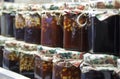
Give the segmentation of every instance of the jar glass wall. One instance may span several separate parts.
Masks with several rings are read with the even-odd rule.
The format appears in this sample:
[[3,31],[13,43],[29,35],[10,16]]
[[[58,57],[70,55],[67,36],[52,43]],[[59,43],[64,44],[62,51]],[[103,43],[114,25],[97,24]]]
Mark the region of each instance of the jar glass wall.
[[33,51],[20,51],[20,67],[19,65],[20,74],[21,74],[30,78],[34,78],[34,55]]
[[24,35],[25,21],[25,17],[24,19],[23,14],[18,14],[20,13],[16,14],[15,19],[15,38],[18,40],[24,40]]
[[37,49],[38,47],[37,52],[38,52],[35,56],[35,78],[42,79],[52,79],[52,74],[53,64],[52,59],[53,61],[53,56],[56,52],[56,50],[64,50],[61,48],[55,48],[44,46],[38,46]]
[[[119,25],[120,27],[119,22],[120,22],[119,15],[115,15],[111,16],[102,20],[103,21],[99,20],[99,17],[98,18],[96,17],[91,18],[93,19],[93,23],[89,28],[89,45],[91,49],[91,46],[93,46],[93,52],[98,53],[103,52],[109,54],[117,55],[118,57],[119,53],[118,54],[119,50],[119,42],[118,44],[119,40]],[[103,16],[101,15],[100,17],[104,17],[104,14]],[[93,37],[93,39],[90,38]],[[93,42],[93,43],[91,42],[92,40]],[[94,30],[91,29],[93,28]]]
[[[53,78],[51,79],[81,79],[80,75],[81,73],[79,67],[72,66],[71,64],[64,61],[60,61],[58,62],[53,64]],[[73,72],[74,72],[74,73],[73,74]]]
[[[88,29],[86,27],[87,25],[86,21],[87,23],[87,18],[89,18],[85,15],[81,16],[81,14],[67,13],[69,14],[64,15],[64,37],[63,46],[65,49],[79,51],[88,51],[89,47],[88,46]],[[83,28],[80,24],[79,26],[80,23],[86,24],[86,26],[85,24]],[[79,25],[78,23],[79,21]]]
[[25,29],[24,41],[30,43],[40,44],[41,36],[41,19],[39,14],[37,13],[30,14],[30,12],[27,16],[26,14],[25,21],[26,22],[25,25],[26,26]]
[[11,38],[3,36],[0,35],[0,67],[4,66],[3,65],[3,50],[5,46],[5,42],[9,40],[14,40],[14,38]]
[[16,50],[16,49],[5,48],[3,54],[3,68],[11,70],[19,73],[19,54]]
[[41,58],[42,57],[36,56],[35,57],[35,78],[42,79],[52,79],[52,66],[53,68],[52,64],[53,66],[52,60],[46,61]]
[[46,46],[57,47],[62,47],[63,45],[63,32],[62,27],[63,29],[62,22],[62,17],[61,13],[55,12],[51,13],[53,12],[46,12],[42,14],[42,19],[41,34],[41,44]]
[[81,79],[81,71],[79,67],[81,63],[81,61],[82,53],[75,51],[57,51],[57,54],[54,55],[53,64],[53,70],[52,79]]

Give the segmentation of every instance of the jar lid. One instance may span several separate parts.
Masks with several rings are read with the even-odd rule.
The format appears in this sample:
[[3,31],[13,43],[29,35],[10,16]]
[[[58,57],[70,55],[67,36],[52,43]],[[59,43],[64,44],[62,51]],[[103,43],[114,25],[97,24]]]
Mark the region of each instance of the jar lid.
[[117,66],[117,61],[118,57],[112,55],[104,54],[91,54],[88,53],[84,54],[83,58],[84,56],[84,61],[87,63],[89,63],[95,66],[99,67],[103,66],[104,67],[110,65]]
[[63,59],[82,59],[83,53],[84,52],[73,51],[61,50],[57,50],[57,54],[56,52],[55,57],[57,57]]
[[17,4],[9,3],[10,2],[5,2],[3,5],[3,13],[12,13],[17,11],[18,5]]
[[[53,61],[55,63],[59,63],[60,62],[66,64],[65,66],[69,65],[70,66],[72,66],[79,67],[82,61],[83,61],[82,58],[83,53],[82,52],[74,51],[60,50],[59,52],[59,49],[55,55],[54,54]],[[70,64],[71,64],[72,65],[70,65]]]
[[22,42],[24,43],[20,43],[20,49],[26,51],[37,51],[37,44],[33,44]]
[[11,40],[7,41],[5,41],[5,47],[14,48],[18,48],[23,41]]
[[53,63],[59,66],[65,67],[69,67],[73,66],[78,68],[83,61],[82,59],[61,59],[55,58],[57,59],[53,59]]
[[56,50],[65,50],[61,48],[56,48],[45,46],[39,45],[37,48],[38,53],[43,54],[55,54],[56,52]]
[[[94,15],[96,16],[98,20],[102,21],[112,16],[119,15],[119,13],[120,15],[119,10],[113,9],[106,9],[102,10],[98,10],[104,12],[102,13]],[[97,9],[96,11],[98,11]]]
[[51,61],[52,60],[54,55],[56,52],[56,50],[65,50],[62,48],[56,48],[45,46],[39,45],[37,48],[37,54],[36,55],[40,57],[42,60],[47,61]]
[[28,51],[19,49],[18,51],[22,54],[20,55],[34,55],[38,52],[36,51]]
[[4,51],[8,51],[8,53],[11,53],[16,52],[14,53],[19,54],[18,49],[14,48],[5,47],[3,50]]
[[41,5],[39,4],[30,4],[27,6],[29,6],[31,11],[41,11],[43,9]]

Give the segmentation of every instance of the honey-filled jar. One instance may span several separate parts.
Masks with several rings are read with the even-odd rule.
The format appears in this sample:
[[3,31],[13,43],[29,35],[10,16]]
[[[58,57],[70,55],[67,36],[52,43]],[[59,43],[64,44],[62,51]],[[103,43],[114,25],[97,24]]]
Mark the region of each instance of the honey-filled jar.
[[35,12],[30,12],[26,14],[25,19],[25,30],[24,41],[29,43],[40,44],[41,36],[41,19],[39,14]]
[[64,26],[64,36],[63,43],[63,47],[68,50],[79,51],[83,52],[84,51],[88,51],[89,47],[88,46],[88,31],[87,27],[88,21],[88,17],[86,13],[80,13],[68,12],[70,13],[66,13],[64,16],[64,22],[63,20]]
[[20,58],[19,63],[20,61],[19,65],[20,63],[19,67],[20,73],[21,74],[28,77],[33,78],[34,78],[34,68],[35,64],[34,66],[35,61],[34,63],[35,59],[35,56],[34,56],[37,51],[37,45],[36,44],[22,43],[20,45],[20,51],[19,49],[20,54]]
[[25,29],[24,31],[25,27],[25,18],[23,17],[23,13],[17,13],[15,16],[15,38],[18,40],[24,40],[24,35]]
[[40,79],[52,79],[52,72],[53,64],[52,59],[53,61],[53,56],[56,52],[56,50],[65,50],[61,48],[59,49],[60,48],[55,48],[43,46],[38,46],[38,51],[36,52],[38,52],[35,56],[35,78]]
[[5,42],[5,46],[3,50],[3,68],[8,69],[15,72],[19,73],[19,55],[18,48],[19,50],[18,46],[21,42],[15,40],[13,41],[12,39],[11,41],[7,41]]
[[71,51],[67,52],[63,51],[61,51],[55,55],[53,61],[53,74],[52,79],[81,79],[81,71],[79,67],[79,66],[82,61],[81,59],[82,55],[82,54],[79,53],[81,52],[77,52],[73,51],[75,52]]
[[62,18],[63,18],[61,13],[59,12],[48,12],[50,11],[42,13],[42,19],[41,24],[42,22],[41,29],[41,44],[45,46],[56,47],[62,47],[63,45],[63,31],[62,27],[63,29]]

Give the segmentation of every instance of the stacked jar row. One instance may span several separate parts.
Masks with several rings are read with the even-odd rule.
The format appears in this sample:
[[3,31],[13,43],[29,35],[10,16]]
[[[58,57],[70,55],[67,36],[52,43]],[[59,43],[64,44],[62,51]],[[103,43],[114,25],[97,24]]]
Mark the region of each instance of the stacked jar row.
[[[37,45],[33,44],[24,43],[23,41],[19,41],[13,40],[15,41],[6,41],[5,44],[3,51],[3,68],[5,68],[21,74],[25,76],[27,76],[31,78],[52,79],[62,79],[62,77],[63,77],[67,78],[72,79],[72,77],[76,77],[76,79],[80,79],[80,71],[79,67],[82,58],[80,58],[82,54],[83,53],[72,51],[65,51],[64,49],[60,48],[54,48],[42,46],[38,46],[38,52],[37,49]],[[73,70],[74,71],[77,72],[73,75],[71,75]],[[60,68],[59,71],[55,70],[59,68]],[[74,61],[74,63],[71,62]],[[74,64],[75,62],[75,66]],[[77,66],[76,64],[77,62]],[[71,70],[72,68],[72,72]],[[57,72],[57,76],[56,74]],[[54,61],[56,62],[53,62]]]
[[[116,79],[116,75],[115,77],[111,72],[112,72],[117,69],[116,63],[118,58],[118,57],[112,55],[100,54],[85,54],[81,52],[64,50],[65,49],[60,48],[56,48],[48,47],[40,45],[39,46],[34,44],[29,44],[22,41],[17,41],[14,39],[9,39],[9,41],[5,41],[5,45],[1,45],[4,46],[3,51],[3,67],[5,68],[16,72],[29,77],[31,78],[44,79],[80,79],[84,79],[84,77],[89,79],[96,78],[94,79],[100,78],[104,79],[107,76],[103,75],[100,74],[102,73],[109,74],[109,76],[110,78],[110,74],[113,77],[108,79]],[[96,73],[96,75],[93,74]],[[91,75],[91,76],[88,75],[92,74]],[[106,76],[104,77],[102,76]],[[118,77],[117,79],[119,79]]]
[[[23,40],[28,43],[39,44],[47,46],[56,47],[62,47],[66,49],[74,50],[79,51],[88,51],[89,47],[88,46],[88,38],[87,34],[88,30],[87,31],[86,27],[80,27],[82,26],[77,23],[79,22],[85,24],[85,26],[87,25],[86,21],[88,20],[88,16],[86,14],[80,17],[77,17],[82,13],[76,13],[78,14],[73,13],[57,12],[44,12],[42,13],[36,12],[32,11],[34,12],[20,12],[16,13],[15,17],[14,17],[11,19],[6,19],[9,20],[15,19],[15,28],[11,27],[12,25],[7,29],[4,26],[8,27],[4,24],[8,24],[12,22],[10,22],[4,23],[3,27],[1,27],[3,32],[4,29],[5,31],[4,32],[9,31],[13,33],[14,33],[14,37],[18,40]],[[10,33],[0,33],[3,35],[7,36],[11,36]],[[3,14],[3,16],[6,16],[6,14]],[[3,20],[2,22],[4,22]]]
[[[36,61],[35,62],[36,65],[35,70],[35,78],[40,79],[67,79],[65,78],[70,79],[81,79],[80,75],[81,73],[80,68],[79,70],[79,66],[82,61],[82,55],[83,53],[75,51],[69,51],[59,48],[53,48],[42,46],[38,46],[38,50],[39,54],[35,55],[35,60],[38,60]],[[72,73],[73,72],[75,73]]]
[[[38,12],[34,11],[30,12],[18,12],[14,17],[10,14],[6,14],[4,13],[1,17],[1,23],[2,25],[1,30],[1,34],[3,35],[10,36],[14,36],[10,34],[14,34],[14,35],[17,40],[24,40],[25,42],[39,44],[47,46],[56,47],[62,47],[66,49],[80,51],[80,52],[84,51],[85,52],[90,50],[94,50],[92,52],[98,53],[99,52],[105,52],[110,54],[119,55],[119,49],[120,51],[119,44],[119,37],[120,30],[119,32],[120,21],[120,17],[118,14],[114,14],[114,13],[114,10],[109,10],[107,11],[113,12],[110,16],[104,17],[104,16],[110,14],[108,13],[104,14],[100,14],[98,10],[97,13],[99,13],[94,16],[92,16],[92,13],[86,13],[67,11],[50,11]],[[15,28],[13,27],[14,23],[14,18],[15,20]],[[10,16],[9,17],[11,16],[11,18],[4,18],[6,17]],[[7,20],[8,21],[3,21],[3,20]],[[13,33],[8,33],[8,32],[12,32]],[[103,12],[105,11],[104,9]],[[7,33],[2,33],[5,32]]]
[[[56,47],[63,47],[63,48],[71,50],[84,51],[86,52],[90,50],[94,50],[92,52],[98,53],[101,52],[105,52],[109,54],[113,54],[117,56],[119,56],[119,49],[120,51],[119,42],[120,42],[119,39],[120,35],[119,37],[120,29],[119,30],[120,25],[120,17],[117,13],[116,15],[113,10],[109,10],[109,11],[114,13],[107,17],[105,17],[103,16],[110,14],[108,13],[99,15],[99,10],[98,12],[97,10],[98,14],[98,15],[93,16],[92,13],[83,13],[77,12],[79,13],[72,11],[74,12],[45,12],[41,14],[41,45]],[[104,13],[104,10],[103,11]]]

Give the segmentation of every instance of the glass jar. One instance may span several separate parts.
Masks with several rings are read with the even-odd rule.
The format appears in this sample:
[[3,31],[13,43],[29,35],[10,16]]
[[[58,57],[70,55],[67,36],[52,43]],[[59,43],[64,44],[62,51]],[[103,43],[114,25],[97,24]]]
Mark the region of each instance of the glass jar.
[[45,56],[40,55],[42,56],[40,56],[38,55],[36,56],[35,57],[35,78],[42,79],[52,79],[52,69],[53,65],[52,61],[52,57],[49,57],[49,55]]
[[117,79],[114,73],[113,75],[113,73],[117,68],[117,61],[118,57],[112,55],[102,54],[92,54],[86,53],[88,54],[84,54],[83,59],[84,57],[83,61],[84,60],[80,66],[81,72],[82,70],[81,78],[84,79]]
[[72,13],[68,13],[64,15],[64,36],[63,47],[66,49],[71,50],[84,52],[82,51],[88,51],[89,48],[88,43],[88,29],[86,28],[88,23],[88,18],[87,14],[82,14],[84,13],[79,14],[78,12],[78,14]]
[[[89,28],[89,45],[91,49],[92,47],[93,52],[97,53],[101,53],[112,54],[117,56],[119,55],[118,51],[119,53],[119,29],[120,23],[119,25],[120,21],[120,18],[119,20],[120,16],[118,15],[114,15],[114,13],[115,12],[111,9],[112,10],[108,10],[109,13],[101,14],[98,14],[98,17],[96,14],[96,16],[91,18],[91,23],[92,23]],[[111,12],[113,13],[113,14],[111,14],[109,15],[110,11]],[[103,11],[105,11],[104,9]],[[91,38],[92,36],[92,40]]]
[[5,19],[5,15],[3,13],[1,16],[1,35],[7,36],[6,35],[6,28],[5,25],[6,27]]
[[63,51],[60,51],[63,53],[57,53],[54,58],[53,61],[53,75],[52,79],[81,79],[81,75],[80,77],[81,73],[81,69],[80,71],[79,66],[82,61],[82,60],[78,58],[82,57],[79,55],[81,54],[76,52],[72,53],[71,54],[72,51],[67,52]]
[[34,62],[35,64],[34,59],[34,53],[35,55],[36,51],[28,51],[20,50],[20,64],[19,62],[20,66],[19,65],[20,74],[21,74],[30,78],[34,78]]
[[62,18],[62,14],[59,12],[52,12],[54,13],[50,12],[46,12],[42,14],[42,18],[41,33],[41,44],[45,46],[56,47],[62,47],[63,45],[63,31],[62,27],[63,29]]
[[17,15],[16,13],[15,20],[15,38],[18,40],[24,40],[24,33],[25,29],[24,31],[25,25],[25,17],[24,19],[23,14],[18,13]]
[[3,68],[11,70],[15,72],[19,73],[19,54],[16,50],[16,49],[5,48],[3,54]]
[[52,79],[52,73],[53,63],[52,62],[53,58],[53,54],[56,53],[56,50],[65,50],[63,49],[55,48],[43,46],[38,46],[38,52],[35,56],[35,78],[42,79]]
[[15,72],[19,73],[19,51],[18,53],[19,48],[17,47],[21,42],[14,40],[15,41],[11,40],[10,41],[6,41],[5,44],[5,46],[3,50],[3,68],[11,70]]
[[[74,66],[73,66],[69,63],[64,61],[60,61],[58,62],[53,64],[53,78],[51,79],[81,79],[80,76],[80,70],[78,66],[78,68]],[[73,72],[74,72],[74,73],[73,74]]]
[[14,23],[15,17],[16,16],[12,15],[12,13],[3,13],[3,15],[5,18],[4,24],[5,22],[6,24],[5,25],[7,26],[3,26],[7,28],[5,28],[6,30],[6,36],[8,36],[13,37],[14,35]]
[[4,66],[3,65],[3,52],[5,41],[12,40],[14,40],[14,38],[10,38],[2,36],[0,36],[0,67]]
[[39,14],[34,12],[32,13],[33,12],[26,14],[25,20],[26,24],[25,22],[26,26],[25,24],[26,28],[25,26],[25,32],[24,41],[30,43],[40,44],[41,36],[41,19]]
[[15,37],[14,36],[14,23],[15,15],[14,17],[15,13],[16,9],[15,11],[16,7],[11,3],[4,3],[4,5],[2,5],[2,10],[1,23],[1,34],[5,36]]
[[19,46],[20,50],[19,48],[20,56],[20,68],[19,66],[20,74],[21,74],[28,77],[33,78],[34,78],[34,69],[35,61],[34,63],[35,59],[35,56],[34,56],[37,51],[37,45],[35,44],[31,44],[23,42],[23,44],[22,42]]

